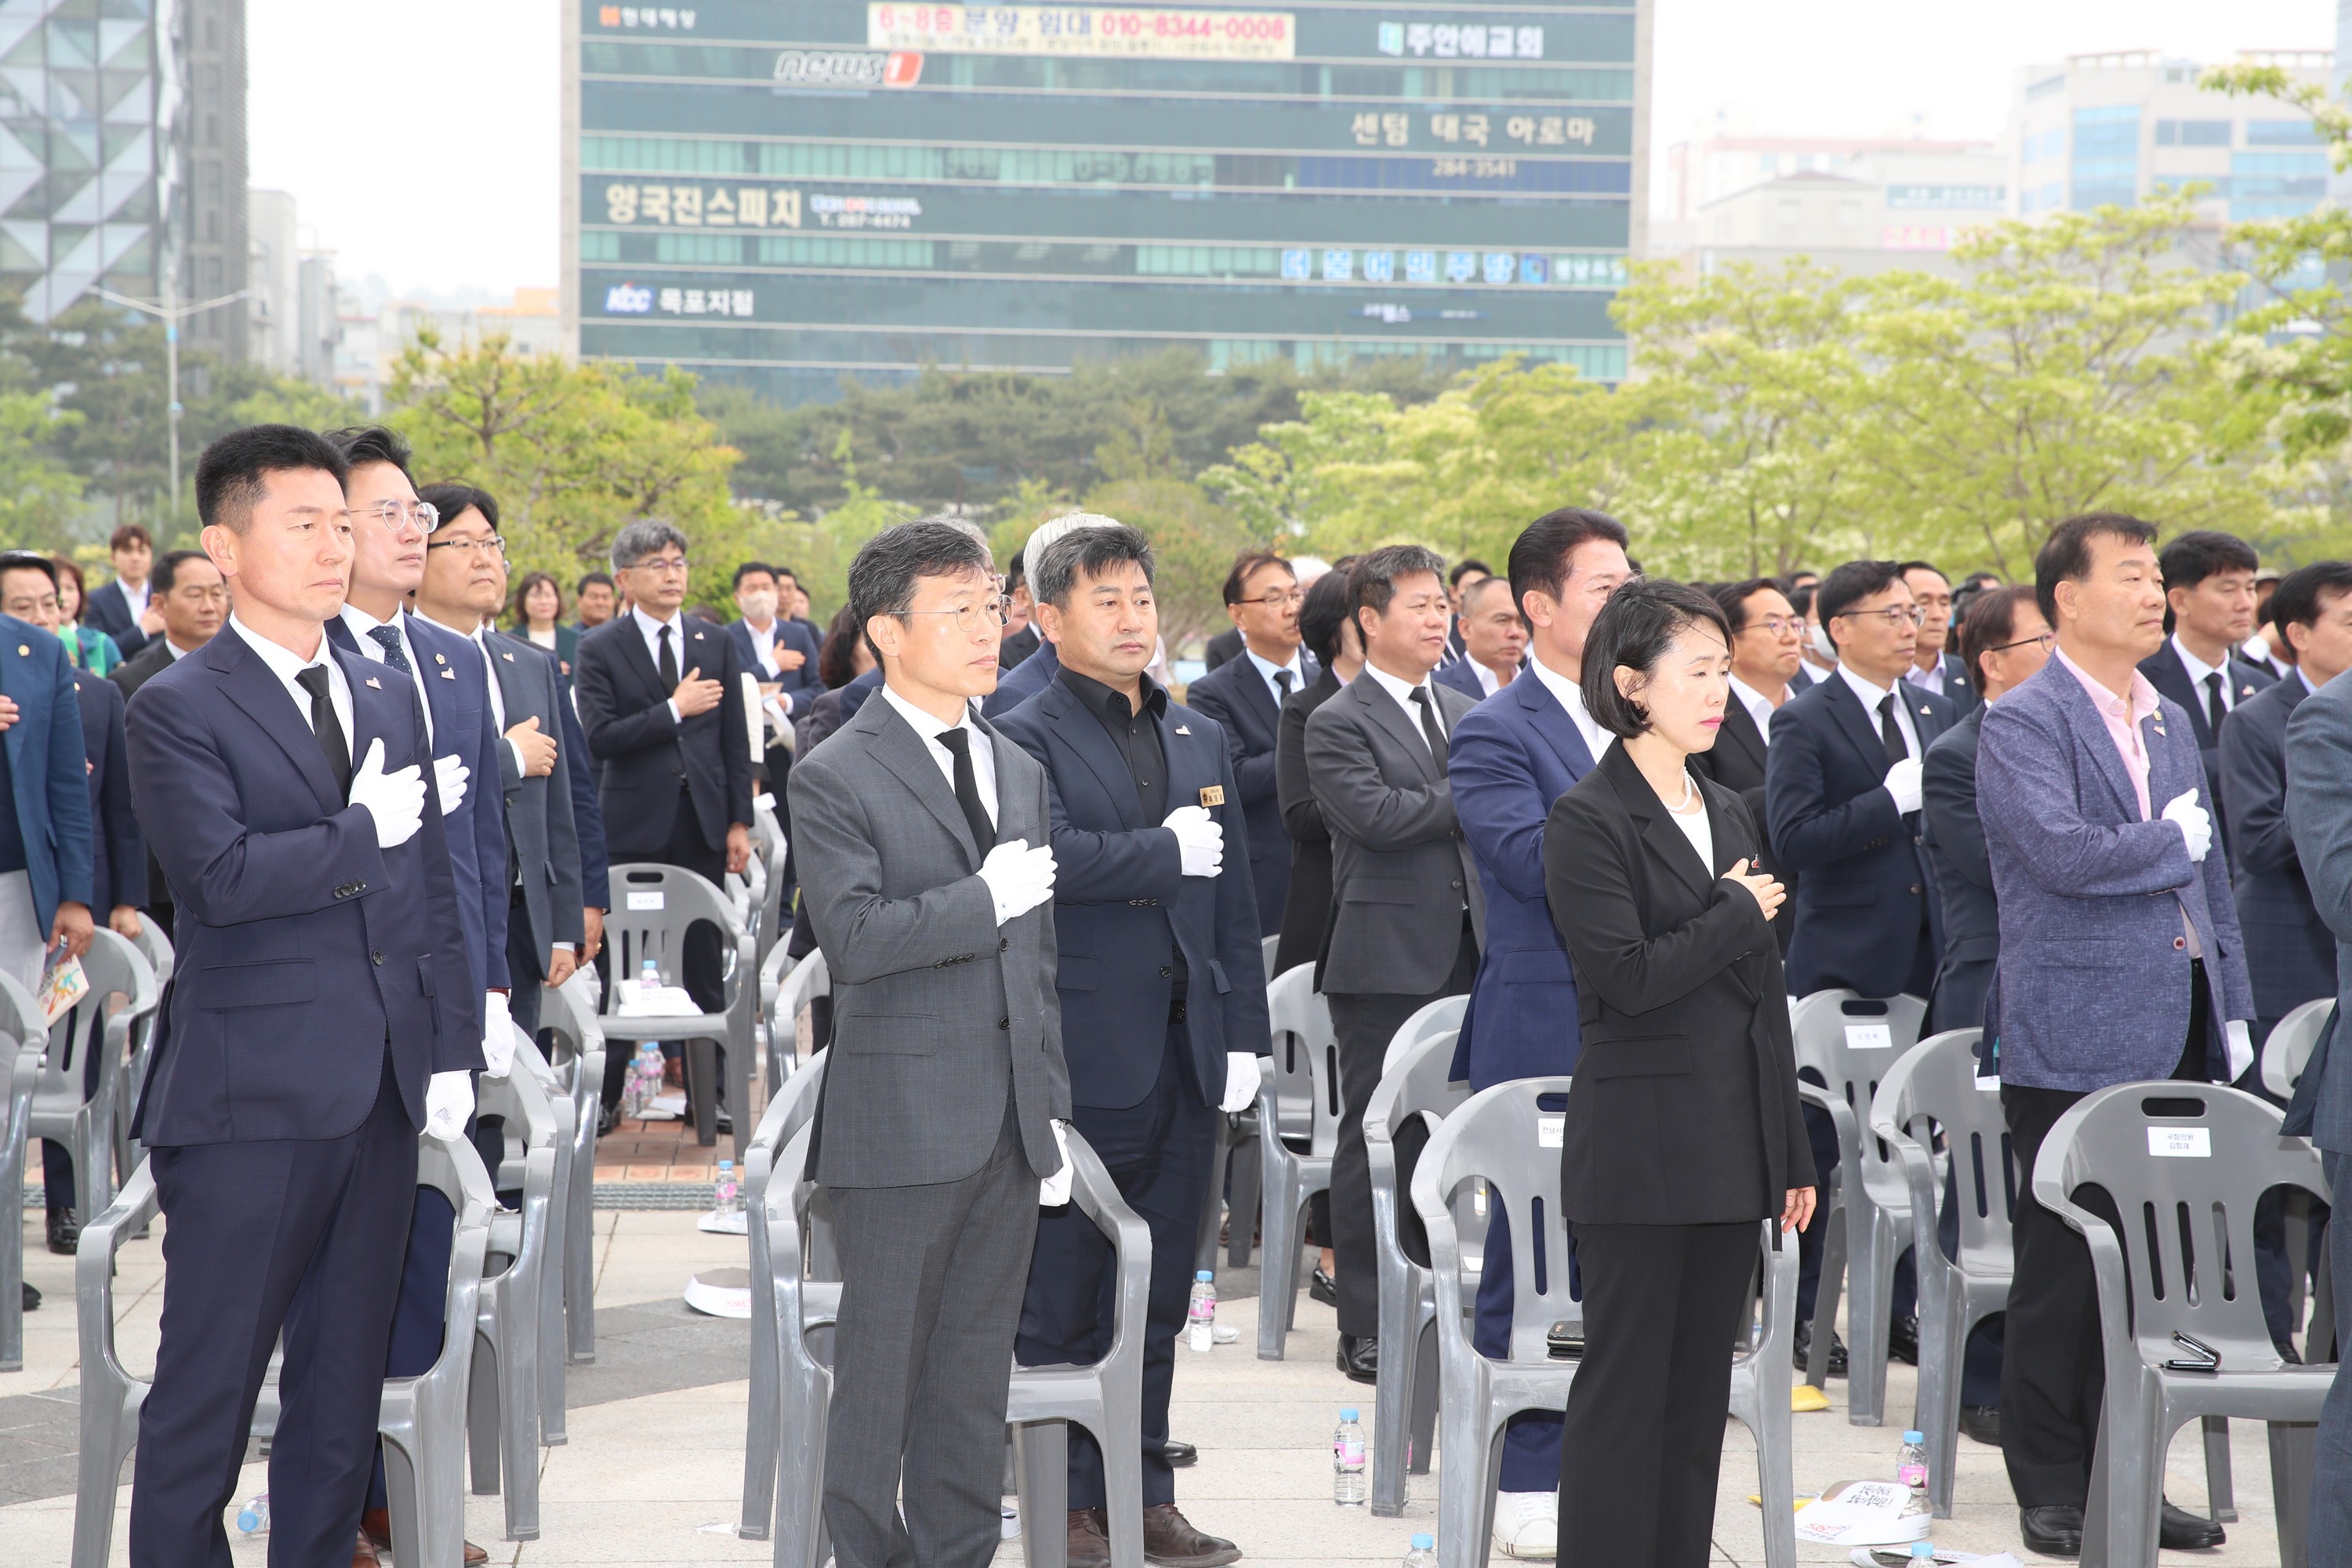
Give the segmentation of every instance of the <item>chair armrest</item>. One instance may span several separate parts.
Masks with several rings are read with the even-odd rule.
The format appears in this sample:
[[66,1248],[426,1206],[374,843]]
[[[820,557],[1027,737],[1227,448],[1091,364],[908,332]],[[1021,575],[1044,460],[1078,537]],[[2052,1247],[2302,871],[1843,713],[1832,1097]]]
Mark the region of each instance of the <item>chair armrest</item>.
[[119,1386],[131,1381],[116,1354],[113,1288],[115,1258],[121,1246],[156,1215],[161,1206],[151,1163],[142,1162],[107,1210],[80,1228],[75,1268],[80,1362],[84,1368],[104,1367]]
[[1860,1164],[1861,1146],[1858,1121],[1851,1106],[1826,1088],[1801,1079],[1798,1085],[1801,1100],[1822,1110],[1830,1115],[1837,1132],[1842,1162],[1851,1160]]

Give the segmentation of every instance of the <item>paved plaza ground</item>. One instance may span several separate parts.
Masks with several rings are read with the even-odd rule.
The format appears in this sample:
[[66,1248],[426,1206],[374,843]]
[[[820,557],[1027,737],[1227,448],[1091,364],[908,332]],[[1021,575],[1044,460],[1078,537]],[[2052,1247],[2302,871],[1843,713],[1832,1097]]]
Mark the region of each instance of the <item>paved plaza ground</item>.
[[[767,1562],[769,1543],[736,1539],[747,1401],[747,1323],[698,1316],[680,1303],[679,1289],[695,1272],[744,1265],[742,1239],[698,1232],[691,1210],[604,1209],[596,1214],[598,1357],[569,1378],[569,1444],[544,1451],[541,1538],[524,1543],[504,1542],[499,1500],[470,1499],[468,1536],[490,1549],[491,1562],[544,1568],[592,1563],[730,1563]],[[1333,1367],[1337,1327],[1330,1309],[1302,1300],[1285,1363],[1256,1360],[1255,1269],[1226,1278],[1220,1320],[1240,1329],[1240,1341],[1203,1355],[1180,1349],[1171,1429],[1202,1449],[1198,1468],[1178,1473],[1178,1500],[1199,1527],[1236,1540],[1257,1565],[1400,1563],[1415,1531],[1434,1531],[1438,1477],[1416,1478],[1406,1518],[1386,1519],[1332,1504],[1329,1442],[1340,1406],[1357,1405],[1370,1422],[1372,1390],[1349,1382]],[[37,1209],[25,1211],[27,1273],[50,1303],[26,1319],[26,1370],[0,1375],[0,1566],[66,1564],[72,1529],[78,1347],[71,1306],[71,1261],[44,1250]],[[1843,1417],[1843,1380],[1831,1382],[1832,1411],[1794,1417],[1798,1490],[1853,1478],[1890,1478],[1915,1389],[1910,1367],[1891,1369],[1885,1428],[1854,1428]],[[2242,1421],[2231,1426],[2240,1517],[2219,1552],[2164,1553],[2164,1564],[2277,1563],[2263,1430]],[[1964,1439],[1955,1517],[1936,1530],[1938,1545],[2022,1552],[1999,1452]],[[599,1179],[639,1202],[656,1181],[685,1190],[715,1156],[668,1127],[620,1129],[600,1151]],[[1715,1532],[1718,1562],[1759,1568],[1763,1562],[1752,1453],[1744,1426],[1729,1426]],[[160,1248],[152,1237],[125,1248],[119,1285],[124,1358],[135,1372],[151,1367],[162,1291]],[[2169,1495],[2186,1507],[2200,1508],[2205,1495],[2201,1453],[2191,1427],[2173,1446]],[[234,1560],[261,1568],[267,1549],[258,1539],[236,1541]],[[240,1483],[240,1498],[267,1488],[264,1467],[250,1466]],[[1801,1546],[1802,1563],[1844,1563],[1844,1552]],[[121,1510],[113,1562],[126,1561]],[[1018,1542],[1007,1542],[998,1561],[1018,1563]]]

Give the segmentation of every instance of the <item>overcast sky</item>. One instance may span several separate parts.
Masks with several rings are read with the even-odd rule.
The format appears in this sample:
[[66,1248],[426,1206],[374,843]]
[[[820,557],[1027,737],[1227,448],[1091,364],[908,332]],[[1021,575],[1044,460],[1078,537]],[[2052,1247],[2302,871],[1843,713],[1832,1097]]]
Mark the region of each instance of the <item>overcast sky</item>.
[[[345,277],[379,273],[396,289],[478,288],[503,295],[518,285],[554,285],[557,272],[558,0],[408,0],[394,10],[309,0],[247,0],[251,183],[296,195],[306,242],[333,249]],[[1748,106],[1764,132],[1873,134],[1918,123],[1931,136],[1991,136],[2000,131],[2017,68],[2094,50],[2148,48],[2218,63],[2243,49],[2331,47],[2335,9],[2325,0],[1658,0],[1654,130],[1661,151],[1720,106]]]

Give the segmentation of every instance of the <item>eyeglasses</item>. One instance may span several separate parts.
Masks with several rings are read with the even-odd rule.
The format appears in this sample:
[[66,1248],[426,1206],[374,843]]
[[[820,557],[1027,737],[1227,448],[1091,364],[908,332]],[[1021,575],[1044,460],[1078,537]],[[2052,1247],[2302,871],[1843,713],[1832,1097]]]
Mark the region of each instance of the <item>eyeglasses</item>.
[[675,557],[653,558],[640,561],[623,570],[634,570],[667,574],[685,574],[688,569],[688,564],[684,556]]
[[487,537],[452,539],[426,542],[427,551],[454,548],[469,550],[483,557],[495,559],[503,556],[505,542],[502,537],[495,534]]
[[440,516],[436,507],[422,501],[405,503],[387,499],[372,508],[355,510],[352,514],[354,520],[364,517],[374,521],[387,529],[398,528],[404,521],[412,522],[427,534],[437,527]]
[[2000,652],[2024,646],[2038,646],[2046,652],[2054,646],[2054,632],[2046,630],[2036,636],[1995,646],[1984,651]]
[[1898,627],[1906,622],[1916,627],[1923,623],[1924,612],[1916,607],[1889,606],[1879,610],[1841,612],[1830,618],[1852,618],[1855,619],[1882,618],[1891,627]]
[[1303,605],[1304,591],[1295,588],[1286,592],[1275,592],[1254,597],[1236,600],[1236,604],[1258,605],[1273,608],[1281,608]]
[[1802,623],[1792,617],[1775,616],[1749,621],[1742,631],[1762,630],[1775,639],[1802,631]]
[[957,629],[968,635],[977,635],[985,627],[1001,628],[1009,622],[1008,599],[1000,597],[961,608],[922,611],[909,610],[903,614],[952,616]]

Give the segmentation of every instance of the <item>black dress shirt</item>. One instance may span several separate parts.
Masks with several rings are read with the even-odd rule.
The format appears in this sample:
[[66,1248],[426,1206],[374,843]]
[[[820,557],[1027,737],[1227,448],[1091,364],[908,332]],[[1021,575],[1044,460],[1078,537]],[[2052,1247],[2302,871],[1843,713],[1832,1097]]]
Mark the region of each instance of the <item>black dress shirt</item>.
[[[1064,665],[1058,678],[1103,724],[1114,746],[1128,765],[1146,825],[1157,826],[1169,816],[1168,769],[1160,725],[1169,705],[1168,693],[1146,674],[1139,676],[1141,710],[1132,708],[1125,695]],[[1171,961],[1175,971],[1171,1001],[1180,1006],[1186,995],[1187,968],[1180,948]]]

